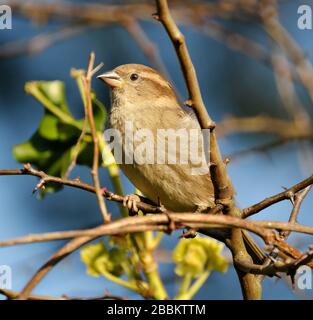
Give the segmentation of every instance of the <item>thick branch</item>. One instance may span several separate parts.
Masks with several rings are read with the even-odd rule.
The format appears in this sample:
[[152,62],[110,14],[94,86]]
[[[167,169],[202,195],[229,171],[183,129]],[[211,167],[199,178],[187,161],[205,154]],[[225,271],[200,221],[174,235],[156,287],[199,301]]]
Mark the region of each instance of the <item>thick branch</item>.
[[214,185],[216,194],[215,198],[217,202],[227,202],[232,201],[233,193],[223,160],[222,160],[214,131],[215,125],[208,113],[204,104],[201,93],[196,73],[186,45],[184,37],[178,28],[169,10],[168,4],[166,0],[157,0],[157,11],[156,19],[162,23],[168,34],[175,48],[185,80],[189,95],[190,104],[196,113],[198,120],[202,129],[210,129],[210,160],[212,163],[211,169],[212,175],[212,181]]
[[185,226],[195,227],[204,229],[209,228],[241,228],[254,233],[259,236],[268,244],[281,247],[285,245],[275,234],[272,230],[280,230],[291,231],[313,235],[313,227],[288,222],[258,221],[251,221],[224,215],[214,215],[190,213],[167,213],[162,214],[130,217],[120,219],[106,225],[102,225],[91,229],[57,232],[35,235],[31,235],[11,240],[0,242],[0,246],[8,246],[20,244],[40,242],[65,239],[85,236],[86,237],[98,237],[106,235],[111,235],[132,233],[149,230],[158,230],[169,231],[181,228]]

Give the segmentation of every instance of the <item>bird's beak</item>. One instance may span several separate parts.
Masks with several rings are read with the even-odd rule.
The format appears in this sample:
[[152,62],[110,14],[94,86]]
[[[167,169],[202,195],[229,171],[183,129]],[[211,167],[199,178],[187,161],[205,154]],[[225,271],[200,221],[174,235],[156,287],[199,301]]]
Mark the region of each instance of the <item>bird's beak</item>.
[[113,71],[109,71],[96,77],[107,83],[110,87],[114,88],[119,87],[122,85],[122,79],[117,73]]

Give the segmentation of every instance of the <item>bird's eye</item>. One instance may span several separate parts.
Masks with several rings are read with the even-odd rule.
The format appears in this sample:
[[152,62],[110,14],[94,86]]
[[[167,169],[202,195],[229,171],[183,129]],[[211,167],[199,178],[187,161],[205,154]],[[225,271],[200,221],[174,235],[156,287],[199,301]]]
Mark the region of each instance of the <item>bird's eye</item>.
[[135,73],[131,74],[130,78],[132,81],[136,81],[139,77],[139,75]]

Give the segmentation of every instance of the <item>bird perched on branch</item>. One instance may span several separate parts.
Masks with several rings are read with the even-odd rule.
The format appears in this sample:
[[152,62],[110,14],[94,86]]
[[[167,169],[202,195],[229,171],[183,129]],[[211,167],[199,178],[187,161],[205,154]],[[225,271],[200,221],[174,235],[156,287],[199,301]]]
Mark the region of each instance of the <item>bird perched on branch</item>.
[[[117,143],[120,147],[120,154],[113,153],[115,158],[126,175],[135,186],[147,197],[155,203],[161,202],[167,209],[178,212],[186,212],[195,211],[202,212],[214,206],[214,187],[212,182],[208,165],[209,161],[205,151],[208,150],[198,122],[194,115],[185,111],[179,104],[171,84],[155,70],[147,66],[136,64],[126,64],[118,67],[97,77],[102,80],[111,87],[111,100],[112,106],[110,116],[110,127],[120,133],[120,138]],[[253,255],[254,262],[261,263],[266,259],[264,254],[249,235],[244,231],[244,239],[249,253]],[[179,148],[169,143],[177,140],[177,132],[181,132],[185,129],[189,132],[193,132],[195,136],[188,135],[188,140],[180,144]],[[126,197],[125,205],[131,210],[137,211],[136,202],[141,200],[136,194]],[[165,155],[159,154],[158,139],[164,142],[164,137],[168,145],[165,149]],[[136,150],[143,151],[141,147],[144,139],[146,139],[144,145],[145,157],[138,157]],[[136,132],[146,133],[140,134],[138,140],[132,135]],[[147,157],[149,150],[153,157]],[[134,154],[129,154],[135,150]]]
[[[192,114],[185,111],[179,104],[171,84],[155,70],[147,66],[136,64],[126,64],[119,67],[98,77],[110,86],[111,92],[112,107],[110,117],[110,127],[121,132],[121,155],[117,155],[114,149],[115,160],[120,156],[119,163],[122,170],[134,185],[147,197],[155,203],[161,202],[168,210],[180,212],[202,211],[214,205],[214,190],[205,156],[205,148],[201,131],[198,121]],[[129,209],[136,209],[136,197],[132,196],[127,199]],[[133,159],[130,154],[130,150],[134,150]],[[142,155],[142,150],[145,145],[145,149]],[[145,138],[144,146],[142,144]]]

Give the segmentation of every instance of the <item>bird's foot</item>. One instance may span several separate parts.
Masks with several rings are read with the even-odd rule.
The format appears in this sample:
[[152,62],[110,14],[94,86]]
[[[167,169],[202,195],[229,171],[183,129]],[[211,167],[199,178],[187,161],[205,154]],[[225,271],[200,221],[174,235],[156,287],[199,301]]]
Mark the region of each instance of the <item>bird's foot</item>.
[[[197,235],[197,231],[198,229],[193,228],[189,228],[188,231],[184,232],[181,237],[182,238],[195,238]],[[208,208],[209,207],[205,206],[198,205],[194,213],[203,213],[207,212]]]
[[134,215],[139,212],[138,211],[137,203],[141,201],[140,197],[137,195],[135,194],[125,195],[123,202],[123,206],[128,208],[130,215]]

